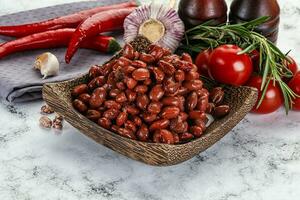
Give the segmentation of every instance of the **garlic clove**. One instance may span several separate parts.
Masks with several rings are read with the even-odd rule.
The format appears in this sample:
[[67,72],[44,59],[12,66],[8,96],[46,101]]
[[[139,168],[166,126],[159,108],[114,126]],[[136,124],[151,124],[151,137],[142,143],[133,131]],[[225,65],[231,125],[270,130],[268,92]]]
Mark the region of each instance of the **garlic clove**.
[[49,52],[47,52],[42,54],[37,57],[34,64],[34,68],[40,70],[41,75],[43,75],[43,79],[45,79],[50,76],[54,76],[58,75],[59,71],[59,62],[56,56],[53,54]]

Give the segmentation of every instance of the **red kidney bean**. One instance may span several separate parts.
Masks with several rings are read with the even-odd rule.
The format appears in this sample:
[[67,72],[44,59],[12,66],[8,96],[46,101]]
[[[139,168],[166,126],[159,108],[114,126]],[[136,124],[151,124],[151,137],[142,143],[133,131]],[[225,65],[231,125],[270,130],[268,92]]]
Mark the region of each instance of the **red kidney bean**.
[[112,125],[111,127],[111,131],[116,132],[114,133],[118,133],[119,127],[116,125]]
[[123,56],[121,57],[120,57],[114,65],[120,66],[122,69],[124,66],[128,66],[131,65],[132,61],[129,59]]
[[109,109],[113,108],[119,110],[121,109],[121,104],[120,104],[113,100],[108,100],[104,102],[104,106],[108,109]]
[[87,107],[81,100],[75,99],[73,102],[73,107],[78,111],[81,113],[85,113],[88,109]]
[[180,139],[178,134],[177,133],[173,133],[174,140],[174,144],[179,144],[180,143]]
[[186,72],[185,76],[185,80],[188,81],[196,80],[200,78],[200,74],[198,72],[192,71],[188,71],[190,72]]
[[121,93],[117,95],[115,100],[117,101],[115,102],[122,103],[123,103],[127,101],[127,98],[124,92],[121,92]]
[[145,142],[149,140],[149,130],[145,124],[142,124],[136,135],[137,135],[137,138],[141,141]]
[[183,53],[181,57],[181,59],[189,63],[193,63],[192,57],[188,54],[187,53]]
[[180,99],[177,97],[164,97],[162,100],[162,104],[165,106],[179,106],[180,104]]
[[135,70],[134,70],[132,74],[132,76],[135,80],[139,81],[143,81],[149,78],[150,78],[150,73],[148,69],[143,68],[139,68]]
[[148,90],[148,86],[144,85],[139,85],[135,87],[134,90],[135,92],[141,94],[145,94]]
[[155,60],[155,59],[152,55],[144,53],[141,53],[139,59],[144,62],[148,64],[150,64],[156,61]]
[[128,105],[127,107],[126,105],[126,111],[130,114],[134,116],[139,114],[139,110],[134,106],[132,106]]
[[156,130],[154,134],[153,133],[153,138],[152,139],[154,143],[161,143],[161,135],[160,130]]
[[171,76],[174,74],[176,69],[175,68],[173,65],[165,61],[161,60],[158,62],[158,65],[166,75]]
[[201,136],[203,133],[202,128],[198,126],[193,126],[190,128],[190,132],[197,138],[201,137]]
[[110,122],[112,121],[107,118],[103,117],[98,120],[98,124],[102,127],[106,129],[109,129],[112,123]]
[[158,84],[159,83],[163,81],[165,77],[165,73],[161,70],[159,69],[161,68],[155,67],[154,67],[152,71],[153,71],[154,76]]
[[206,118],[206,114],[204,112],[195,110],[190,112],[189,113],[189,118],[192,119],[199,119],[204,120]]
[[177,96],[178,95],[184,96],[188,94],[189,92],[187,88],[181,86],[181,88],[180,86],[177,92]]
[[71,93],[72,96],[75,97],[79,96],[81,94],[86,93],[88,92],[88,88],[87,84],[80,84],[82,85],[75,86]]
[[159,60],[163,57],[165,52],[164,51],[162,48],[156,45],[155,46],[151,48],[150,52],[150,56],[151,55],[156,59],[154,60]]
[[197,105],[198,101],[198,96],[196,92],[194,91],[195,92],[191,92],[187,99],[186,104],[188,110],[191,111],[195,109]]
[[186,121],[184,122],[178,119],[173,119],[172,121],[171,119],[170,126],[170,130],[175,133],[183,133],[187,131],[188,129],[188,123]]
[[205,112],[211,113],[217,118],[225,116],[230,110],[229,105],[221,105],[224,97],[224,90],[215,87],[210,94],[204,87],[196,67],[192,62],[192,57],[184,53],[181,57],[177,55],[171,55],[170,51],[155,45],[150,45],[148,53],[140,53],[134,50],[130,44],[126,44],[123,50],[123,56],[106,63],[102,67],[94,66],[90,68],[89,73],[90,82],[73,88],[72,95],[74,99],[73,104],[74,108],[85,115],[88,118],[96,122],[101,126],[125,137],[145,142],[153,142],[169,144],[177,144],[187,142],[202,135],[206,129],[207,116]]
[[96,78],[96,77],[101,75],[100,68],[99,66],[95,65],[91,67],[89,71],[89,78],[93,79]]
[[203,120],[199,119],[195,119],[197,120],[194,120],[194,124],[202,129],[203,133],[206,129],[206,124]]
[[168,119],[163,119],[156,121],[151,124],[149,130],[152,131],[159,129],[165,129],[169,126],[170,122]]
[[88,104],[91,97],[88,93],[84,93],[80,95],[79,95],[78,99],[85,103],[86,104]]
[[135,79],[131,78],[125,78],[125,81],[128,89],[132,89],[135,88],[135,87],[137,84],[138,83]]
[[203,83],[201,80],[194,80],[190,81],[185,81],[183,84],[183,86],[189,90],[190,91],[194,91],[202,89]]
[[148,109],[147,109],[149,113],[155,114],[159,114],[161,111],[162,105],[163,107],[162,103],[158,102],[152,102],[148,105]]
[[163,109],[161,113],[161,117],[164,119],[172,119],[177,118],[180,112],[180,109],[177,107],[173,106],[169,106],[164,108]]
[[126,112],[121,112],[118,116],[116,120],[116,125],[120,127],[127,121],[128,115]]
[[157,119],[157,115],[155,114],[150,113],[146,112],[147,113],[143,113],[142,116],[143,120],[147,123],[151,123]]
[[127,99],[129,102],[134,102],[135,101],[137,97],[137,93],[131,90],[128,89],[125,91]]
[[202,112],[205,112],[207,109],[209,103],[208,98],[207,96],[202,96],[204,97],[200,97],[200,99],[198,101],[196,108]]
[[175,81],[170,80],[166,82],[164,88],[165,92],[169,94],[175,94],[178,90],[180,86],[180,84],[178,83],[173,82]]
[[178,70],[176,71],[174,76],[176,81],[179,82],[181,82],[185,80],[186,79],[184,71],[180,70]]
[[224,98],[225,93],[223,89],[220,87],[215,87],[217,88],[213,88],[209,96],[210,99],[212,103],[215,103],[213,104],[218,105],[222,103]]
[[222,105],[218,106],[214,109],[213,116],[217,118],[221,118],[227,116],[230,111],[230,107],[227,105]]
[[172,54],[171,50],[167,49],[168,48],[163,48],[164,54],[164,56],[168,56]]
[[161,139],[161,143],[170,144],[174,144],[174,138],[173,134],[169,131],[165,129],[161,129],[163,130],[160,130]]
[[151,78],[146,79],[143,83],[144,85],[148,86],[152,84],[152,82]]
[[184,112],[185,110],[185,98],[183,96],[179,96],[179,102],[180,102],[178,106],[180,110],[180,111]]
[[209,114],[212,114],[213,113],[215,108],[215,104],[213,103],[209,103],[207,107],[205,112]]
[[111,109],[106,110],[103,114],[103,118],[104,117],[108,119],[112,120],[117,118],[120,112],[121,111],[119,111],[116,109],[113,108]]
[[126,89],[126,87],[124,83],[122,82],[117,82],[116,85],[117,88],[122,91]]
[[131,130],[134,134],[137,130],[135,123],[129,120],[127,120],[124,125],[125,129]]
[[154,86],[150,92],[149,96],[152,101],[159,101],[163,96],[164,95],[164,91],[161,85],[158,85]]
[[136,140],[136,137],[134,133],[130,130],[123,128],[119,128],[118,131],[119,135],[120,135],[127,138],[134,140]]
[[150,101],[149,97],[148,96],[144,94],[145,95],[141,95],[137,97],[136,103],[137,107],[138,107],[142,110],[146,110],[148,105],[149,105]]
[[126,66],[125,66],[121,69],[123,70],[125,74],[131,74],[136,68],[130,65]]
[[129,59],[134,59],[135,55],[134,54],[134,47],[133,49],[132,45],[128,44],[126,44],[123,49],[123,56]]
[[137,51],[135,51],[134,54],[134,60],[135,60],[139,59],[140,55],[141,54]]
[[135,123],[136,126],[140,127],[142,125],[142,121],[140,117],[136,116],[133,116],[132,118],[134,123]]
[[174,62],[174,64],[177,68],[186,72],[193,71],[197,71],[197,69],[196,65],[195,65],[192,63],[187,62],[182,60],[178,60]]
[[179,134],[179,138],[181,142],[187,142],[192,140],[193,138],[194,140],[194,135],[190,133],[186,132],[187,133]]
[[109,95],[110,97],[115,98],[116,98],[117,95],[121,93],[122,92],[118,89],[112,89],[111,91],[110,89]]
[[115,59],[114,61],[111,62],[113,63],[108,63],[104,64],[101,68],[100,66],[100,75],[103,76],[107,76],[112,70],[112,66],[116,63]]
[[136,60],[132,62],[131,65],[136,68],[146,68],[147,66],[148,65],[144,62],[139,60]]
[[106,90],[102,87],[95,89],[91,96],[90,101],[89,99],[89,103],[90,107],[94,109],[100,107],[106,99],[106,94],[107,96]]
[[180,112],[178,116],[178,119],[181,121],[186,121],[187,120],[189,115],[188,114],[184,112]]
[[99,111],[95,110],[88,110],[86,113],[86,117],[91,120],[97,122],[100,117],[101,117],[101,113]]
[[103,112],[108,109],[105,108],[107,107],[104,107],[103,105],[98,108],[97,109],[98,111],[102,113]]

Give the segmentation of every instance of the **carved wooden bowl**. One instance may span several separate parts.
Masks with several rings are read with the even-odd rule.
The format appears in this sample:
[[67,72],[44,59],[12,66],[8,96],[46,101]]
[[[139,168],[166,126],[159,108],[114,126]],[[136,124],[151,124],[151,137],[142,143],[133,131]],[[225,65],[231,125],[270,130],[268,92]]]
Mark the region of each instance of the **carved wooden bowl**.
[[66,121],[79,130],[85,135],[97,142],[113,150],[130,158],[152,165],[161,166],[165,166],[178,164],[187,160],[204,151],[213,145],[222,138],[243,119],[255,104],[257,97],[257,90],[249,87],[226,87],[226,91],[225,102],[230,105],[231,109],[230,113],[225,118],[214,121],[207,129],[201,138],[192,141],[188,143],[177,145],[173,145],[150,143],[140,142],[123,137],[99,126],[75,110],[72,105],[71,91],[74,86],[87,82],[87,75],[85,75],[76,79],[64,82],[45,84],[43,88],[43,97],[46,102],[50,106],[59,114],[65,117]]

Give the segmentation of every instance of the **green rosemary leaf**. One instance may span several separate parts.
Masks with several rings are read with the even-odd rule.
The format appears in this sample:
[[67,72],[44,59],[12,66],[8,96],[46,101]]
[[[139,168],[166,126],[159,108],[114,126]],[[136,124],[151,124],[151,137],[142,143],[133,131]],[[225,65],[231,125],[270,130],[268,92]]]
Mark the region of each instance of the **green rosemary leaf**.
[[228,24],[217,26],[208,26],[208,23],[197,26],[187,31],[185,35],[185,40],[183,40],[183,48],[197,52],[210,48],[215,48],[220,45],[225,44],[234,44],[244,49],[239,54],[248,53],[256,49],[260,51],[259,73],[263,78],[263,82],[261,86],[262,95],[262,99],[260,99],[260,105],[265,95],[267,88],[271,80],[274,84],[278,83],[280,87],[285,100],[286,111],[290,109],[294,98],[298,96],[282,81],[282,77],[291,77],[291,71],[284,65],[284,61],[288,60],[287,54],[282,53],[282,51],[266,38],[260,34],[255,32],[254,31],[256,27],[268,21],[270,17],[262,17],[252,21],[239,24],[234,24],[232,25]]

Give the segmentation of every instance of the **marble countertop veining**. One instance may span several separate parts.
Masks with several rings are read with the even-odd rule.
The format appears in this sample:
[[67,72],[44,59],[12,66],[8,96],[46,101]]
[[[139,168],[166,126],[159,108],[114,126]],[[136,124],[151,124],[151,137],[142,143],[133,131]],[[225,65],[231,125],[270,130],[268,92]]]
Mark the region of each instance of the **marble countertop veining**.
[[[289,116],[285,116],[283,108],[272,115],[260,116],[250,114],[223,139],[207,151],[180,165],[168,167],[156,167],[148,166],[126,158],[88,139],[66,123],[63,133],[57,133],[40,129],[38,125],[39,111],[42,101],[30,102],[32,103],[10,105],[4,102],[0,102],[0,200],[16,199],[18,200],[89,199],[130,200],[201,200],[298,200],[300,196],[300,114],[292,111]],[[292,55],[300,62],[300,39],[298,34],[300,25],[300,2],[292,0],[280,0],[282,11],[282,21],[278,45],[285,51],[292,49]],[[0,15],[6,14],[23,10],[74,1],[70,0],[61,1],[57,0],[20,0],[16,1],[6,0],[0,0]]]

